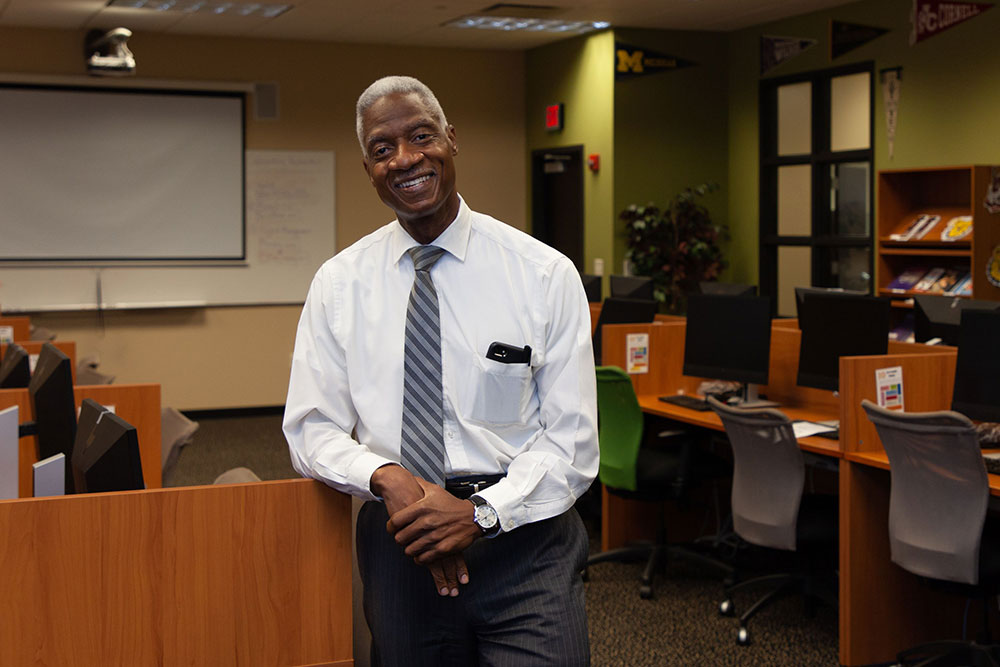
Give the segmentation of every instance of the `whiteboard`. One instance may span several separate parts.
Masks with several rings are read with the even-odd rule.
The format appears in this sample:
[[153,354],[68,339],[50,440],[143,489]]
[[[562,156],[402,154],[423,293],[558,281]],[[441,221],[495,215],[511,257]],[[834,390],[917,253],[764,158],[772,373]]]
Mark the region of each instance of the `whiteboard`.
[[319,266],[335,253],[334,184],[334,152],[325,151],[294,151],[246,150],[247,261],[241,264],[211,265],[202,264],[9,267],[0,268],[0,302],[5,312],[183,307],[222,305],[284,304],[303,302],[312,278]]

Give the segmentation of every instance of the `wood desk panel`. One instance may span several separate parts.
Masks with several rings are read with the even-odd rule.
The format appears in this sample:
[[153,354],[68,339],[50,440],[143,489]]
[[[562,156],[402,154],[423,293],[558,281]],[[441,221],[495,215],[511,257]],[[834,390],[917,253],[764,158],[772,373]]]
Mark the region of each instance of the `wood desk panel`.
[[861,407],[862,398],[877,403],[876,370],[898,366],[902,368],[904,406],[907,411],[918,412],[949,409],[954,380],[957,355],[953,347],[947,351],[924,354],[905,354],[859,357],[844,357],[840,359],[841,395],[851,399],[842,401],[841,414],[841,442],[846,452],[883,451],[873,424],[869,420]]
[[17,341],[30,339],[30,317],[0,317],[0,327],[13,327],[13,339]]
[[350,499],[312,480],[287,481],[0,501],[0,665],[263,665],[352,664]]

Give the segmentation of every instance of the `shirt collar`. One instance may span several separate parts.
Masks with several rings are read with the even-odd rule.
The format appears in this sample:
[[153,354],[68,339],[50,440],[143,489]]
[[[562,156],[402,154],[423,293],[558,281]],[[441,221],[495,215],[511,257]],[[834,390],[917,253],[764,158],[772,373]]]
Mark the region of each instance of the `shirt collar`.
[[[456,217],[436,239],[429,244],[442,248],[460,261],[464,262],[471,233],[471,224],[472,220],[471,211],[459,194],[460,206]],[[411,248],[419,245],[396,220],[393,224],[392,238],[393,256],[397,264],[404,254]]]

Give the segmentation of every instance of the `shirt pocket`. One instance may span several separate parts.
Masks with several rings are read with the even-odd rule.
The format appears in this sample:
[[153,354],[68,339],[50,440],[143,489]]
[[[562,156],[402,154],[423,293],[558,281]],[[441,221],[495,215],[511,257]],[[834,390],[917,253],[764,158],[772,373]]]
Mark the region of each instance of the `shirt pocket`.
[[477,357],[474,369],[474,381],[472,389],[466,397],[466,416],[474,421],[496,425],[520,423],[531,396],[532,386],[532,370],[530,364],[506,364],[483,358]]

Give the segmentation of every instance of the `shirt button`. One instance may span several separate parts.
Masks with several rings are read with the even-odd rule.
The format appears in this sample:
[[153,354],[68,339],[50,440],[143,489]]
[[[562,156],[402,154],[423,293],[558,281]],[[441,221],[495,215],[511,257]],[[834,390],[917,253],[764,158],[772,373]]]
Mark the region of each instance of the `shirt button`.
[[454,432],[449,430],[449,431],[446,432],[446,437],[450,439],[453,439],[454,437]]

